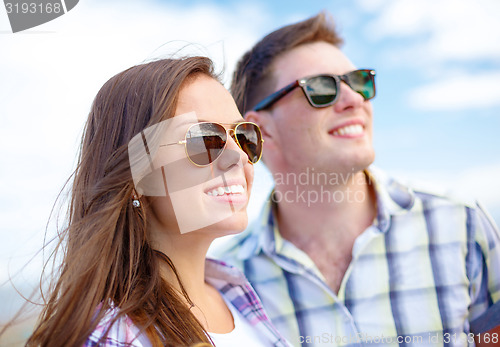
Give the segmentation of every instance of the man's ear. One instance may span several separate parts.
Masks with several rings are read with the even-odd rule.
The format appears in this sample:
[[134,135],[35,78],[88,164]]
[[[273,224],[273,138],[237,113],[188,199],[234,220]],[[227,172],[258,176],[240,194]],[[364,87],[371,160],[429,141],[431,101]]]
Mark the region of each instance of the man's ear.
[[276,135],[275,128],[275,123],[270,112],[266,111],[261,111],[257,112],[252,110],[247,112],[244,117],[246,121],[252,122],[256,124],[260,127],[265,146],[273,145]]

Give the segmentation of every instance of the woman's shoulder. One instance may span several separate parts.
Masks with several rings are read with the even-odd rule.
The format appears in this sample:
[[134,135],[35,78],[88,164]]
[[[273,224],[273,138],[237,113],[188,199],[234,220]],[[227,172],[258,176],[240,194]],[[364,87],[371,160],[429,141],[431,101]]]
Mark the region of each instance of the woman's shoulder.
[[127,315],[118,316],[120,311],[119,308],[111,308],[106,311],[104,316],[100,321],[95,329],[88,337],[83,347],[93,347],[97,346],[108,347],[119,347],[123,346],[140,347],[151,347],[151,343],[145,334],[143,334],[140,330]]

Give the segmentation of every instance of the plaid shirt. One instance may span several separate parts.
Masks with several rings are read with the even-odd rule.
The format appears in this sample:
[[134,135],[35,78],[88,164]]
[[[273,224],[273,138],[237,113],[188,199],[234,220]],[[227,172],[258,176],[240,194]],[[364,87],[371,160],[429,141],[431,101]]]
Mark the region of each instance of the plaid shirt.
[[352,252],[352,260],[345,274],[337,295],[326,284],[323,276],[308,256],[281,236],[275,223],[273,204],[268,202],[257,221],[246,231],[214,251],[225,260],[241,268],[258,293],[270,318],[278,330],[295,346],[364,346],[368,345],[401,346],[474,346],[472,332],[484,332],[500,324],[500,238],[498,229],[479,206],[462,204],[443,197],[411,189],[370,169],[377,196],[378,214],[375,222],[356,239]]
[[[253,289],[244,276],[239,270],[224,263],[219,261],[207,259],[205,267],[206,281],[214,286],[245,318],[257,331],[261,335],[268,339],[273,346],[280,347],[285,347],[289,345],[273,326],[263,309],[260,301]],[[128,316],[121,317],[112,327],[106,337],[99,344],[98,342],[103,336],[109,325],[110,320],[118,314],[119,308],[112,308],[107,314],[87,340],[83,347],[97,346],[108,347],[130,346],[137,347],[150,347],[151,344],[146,335],[141,333],[140,329],[136,326]]]

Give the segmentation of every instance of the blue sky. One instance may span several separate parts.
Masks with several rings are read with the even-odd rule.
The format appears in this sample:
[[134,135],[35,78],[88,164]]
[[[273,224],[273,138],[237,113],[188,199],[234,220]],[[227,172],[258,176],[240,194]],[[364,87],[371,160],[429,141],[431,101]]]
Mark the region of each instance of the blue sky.
[[[357,66],[377,69],[377,94],[374,100],[376,165],[408,181],[455,195],[467,200],[479,198],[500,224],[500,136],[500,24],[497,19],[500,12],[499,0],[398,0],[228,1],[198,1],[192,0],[154,1],[82,0],[73,10],[51,22],[21,33],[11,34],[5,10],[0,7],[0,118],[0,152],[2,163],[0,170],[0,228],[2,240],[0,244],[0,281],[4,280],[32,255],[40,248],[52,205],[75,163],[79,137],[91,103],[100,86],[112,75],[144,60],[169,53],[186,43],[200,43],[198,50],[209,55],[226,70],[225,81],[228,81],[236,60],[261,37],[276,28],[313,15],[324,9],[331,12],[345,41],[344,51]],[[255,215],[270,186],[268,174],[259,165],[250,215]],[[29,273],[36,273],[41,261],[36,261]],[[51,235],[55,230],[53,222],[48,229]]]

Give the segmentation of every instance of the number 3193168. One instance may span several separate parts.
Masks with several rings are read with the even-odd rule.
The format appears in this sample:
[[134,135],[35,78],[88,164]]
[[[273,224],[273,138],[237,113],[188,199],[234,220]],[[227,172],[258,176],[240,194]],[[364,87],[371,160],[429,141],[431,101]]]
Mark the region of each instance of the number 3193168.
[[28,13],[37,14],[48,13],[46,14],[55,13],[59,13],[63,10],[60,2],[53,3],[5,3],[6,8],[8,14],[14,13],[18,14],[21,13],[26,14]]

